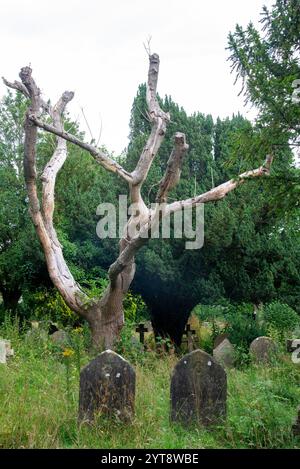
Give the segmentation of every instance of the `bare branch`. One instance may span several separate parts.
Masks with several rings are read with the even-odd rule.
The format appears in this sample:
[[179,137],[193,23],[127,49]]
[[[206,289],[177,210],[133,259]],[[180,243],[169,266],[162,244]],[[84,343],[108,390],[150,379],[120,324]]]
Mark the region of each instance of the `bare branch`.
[[169,191],[174,188],[177,183],[178,183],[180,178],[182,165],[184,156],[189,147],[185,139],[185,133],[177,132],[174,137],[174,147],[170,156],[167,164],[167,168],[165,174],[163,178],[160,182],[160,184],[156,200],[159,203],[166,202]]
[[232,179],[214,188],[209,191],[195,197],[181,201],[177,201],[167,206],[166,214],[170,214],[188,207],[191,208],[196,206],[201,203],[205,203],[222,199],[230,192],[243,183],[248,179],[255,177],[262,176],[270,174],[270,168],[273,160],[273,156],[268,155],[263,165],[255,170],[248,171],[239,175],[236,179]]
[[14,89],[20,92],[28,98],[30,98],[30,96],[28,92],[26,87],[20,82],[15,80],[14,82],[10,82],[3,77],[2,78],[2,79],[5,85],[10,88],[13,89]]
[[[73,92],[65,92],[53,109],[52,107],[41,99],[39,90],[36,86],[35,92],[38,93],[39,99],[39,106],[43,108],[52,118],[54,122],[54,125],[48,124],[44,122],[38,117],[39,113],[39,107],[35,112],[30,114],[29,118],[35,125],[68,141],[75,144],[88,151],[98,163],[102,165],[106,169],[114,173],[116,173],[129,183],[133,182],[131,174],[124,169],[121,165],[109,157],[99,149],[89,144],[86,144],[76,137],[63,130],[62,124],[58,125],[59,117],[58,117],[64,110],[67,103],[73,98],[74,94]],[[27,97],[31,96],[28,86],[31,86],[29,81],[26,86],[26,77],[24,76],[24,82],[16,82],[12,83],[3,78],[4,83],[8,86],[22,92]],[[27,69],[31,71],[30,67],[25,67],[23,70]]]
[[[73,310],[86,317],[85,306],[83,302],[85,296],[73,277],[64,259],[61,246],[58,241],[57,236],[52,223],[52,217],[54,205],[54,184],[59,165],[66,155],[62,153],[64,141],[60,141],[55,151],[54,155],[50,161],[56,161],[57,166],[53,173],[53,180],[44,181],[42,206],[44,211],[41,211],[37,192],[36,177],[36,156],[37,128],[28,117],[32,114],[37,114],[41,108],[40,92],[31,75],[32,71],[29,67],[21,68],[20,76],[23,84],[26,88],[31,100],[30,108],[27,111],[25,125],[24,164],[24,175],[29,199],[30,213],[37,233],[44,251],[49,274],[54,284],[60,292],[67,303]],[[63,111],[66,104],[73,94],[64,94],[54,110],[57,120],[59,117],[59,111]]]
[[143,43],[144,48],[146,52],[149,57],[151,56],[151,43],[152,37],[150,36],[152,35],[148,36],[147,41],[146,43]]
[[83,149],[88,151],[99,164],[109,171],[117,174],[125,180],[130,183],[132,182],[132,175],[123,168],[122,166],[99,149],[93,146],[82,141],[73,135],[63,130],[58,129],[54,126],[46,123],[39,118],[35,113],[29,115],[29,119],[37,126],[68,141],[75,144]]
[[[3,77],[2,78],[2,79],[5,85],[10,88],[18,91],[22,93],[26,98],[30,98],[30,96],[28,91],[25,85],[24,84],[16,80],[14,82],[10,82]],[[50,104],[46,103],[40,96],[40,104],[43,110],[48,113],[51,113],[51,108]]]
[[[66,140],[59,137],[57,140],[56,148],[51,158],[44,168],[41,178],[43,184],[42,201],[43,216],[46,224],[56,242],[57,245],[59,245],[54,227],[53,226],[54,199],[54,195],[56,176],[63,165],[67,157],[67,147]],[[55,126],[59,129],[63,129],[62,115],[67,105],[74,97],[74,93],[65,91],[53,109],[52,114],[52,118]]]
[[147,89],[147,103],[149,112],[149,116],[152,127],[151,133],[147,141],[136,167],[132,174],[133,180],[133,184],[140,187],[146,178],[153,160],[163,140],[166,131],[166,127],[170,119],[169,113],[162,111],[159,105],[156,94],[159,69],[159,57],[156,53],[149,56],[149,65]]

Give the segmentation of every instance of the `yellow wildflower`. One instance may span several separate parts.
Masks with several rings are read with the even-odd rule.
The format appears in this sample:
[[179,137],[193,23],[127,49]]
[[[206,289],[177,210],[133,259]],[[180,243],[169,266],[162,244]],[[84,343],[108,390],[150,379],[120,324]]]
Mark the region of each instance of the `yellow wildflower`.
[[63,357],[68,358],[69,358],[75,354],[73,353],[75,353],[73,349],[69,348],[66,348],[62,353]]

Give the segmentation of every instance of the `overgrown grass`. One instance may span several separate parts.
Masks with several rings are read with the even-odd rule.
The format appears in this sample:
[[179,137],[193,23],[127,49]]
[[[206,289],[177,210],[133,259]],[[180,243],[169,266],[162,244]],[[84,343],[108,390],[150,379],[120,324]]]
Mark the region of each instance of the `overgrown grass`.
[[[170,373],[177,360],[175,356],[166,356],[158,357],[153,353],[146,354],[142,361],[136,360],[135,367],[137,374],[136,405],[136,415],[131,425],[101,419],[92,427],[78,426],[77,419],[79,368],[75,354],[69,361],[69,385],[66,379],[67,366],[60,349],[38,335],[29,337],[19,332],[17,323],[5,322],[0,329],[0,337],[10,338],[16,355],[5,365],[0,365],[0,447],[5,448],[210,448],[300,448],[299,441],[292,436],[291,425],[300,401],[300,365],[293,364],[288,356],[283,357],[271,366],[251,366],[228,371],[228,413],[226,425],[209,430],[195,427],[188,429],[169,423],[169,395]],[[89,361],[88,353],[81,351],[81,366]]]

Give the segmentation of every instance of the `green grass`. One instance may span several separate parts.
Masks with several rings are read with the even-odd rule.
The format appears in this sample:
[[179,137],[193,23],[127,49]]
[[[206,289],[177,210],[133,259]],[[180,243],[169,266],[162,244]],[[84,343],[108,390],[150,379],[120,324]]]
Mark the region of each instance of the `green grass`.
[[[195,427],[188,429],[169,423],[169,395],[170,373],[176,362],[176,357],[172,356],[158,357],[153,354],[146,355],[141,363],[135,363],[137,377],[136,400],[136,415],[131,425],[100,419],[97,424],[90,427],[77,424],[78,391],[79,371],[75,355],[69,360],[69,380],[67,385],[66,362],[59,349],[51,344],[48,340],[44,341],[37,338],[25,339],[24,334],[19,334],[17,324],[5,323],[0,330],[0,337],[10,338],[16,355],[5,365],[0,365],[0,447],[5,448],[157,448],[161,449],[184,448],[300,448],[299,441],[291,435],[291,425],[300,401],[300,365],[293,364],[288,356],[282,357],[272,367],[262,366],[251,366],[228,371],[228,415],[225,425],[209,430]],[[82,351],[80,357],[82,366],[90,360],[87,353]]]

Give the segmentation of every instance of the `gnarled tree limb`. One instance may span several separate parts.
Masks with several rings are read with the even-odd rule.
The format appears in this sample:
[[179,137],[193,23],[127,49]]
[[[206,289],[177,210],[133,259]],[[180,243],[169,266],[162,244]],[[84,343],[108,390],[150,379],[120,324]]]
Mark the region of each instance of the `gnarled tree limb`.
[[167,214],[173,213],[182,209],[195,207],[201,203],[205,203],[222,199],[230,192],[243,183],[248,179],[255,177],[266,175],[269,175],[272,162],[274,156],[268,155],[263,165],[257,169],[248,171],[241,174],[236,179],[232,179],[204,193],[192,198],[175,202],[167,206],[166,213]]
[[[14,82],[10,82],[6,79],[3,76],[2,79],[5,85],[10,88],[18,91],[22,93],[26,98],[30,98],[29,92],[24,84],[16,80]],[[40,96],[40,104],[43,110],[47,113],[51,114],[52,111],[51,106],[48,102],[47,104]]]
[[132,177],[130,173],[125,170],[122,166],[107,155],[104,152],[90,144],[83,142],[78,138],[62,129],[58,129],[53,125],[47,123],[38,117],[36,113],[29,114],[29,119],[37,126],[70,142],[76,145],[89,152],[95,160],[97,162],[109,171],[117,174],[129,183],[132,182]]
[[146,178],[154,158],[163,140],[168,122],[170,121],[170,117],[169,113],[165,113],[160,107],[156,96],[159,68],[159,57],[156,53],[149,56],[149,66],[147,87],[147,91],[146,98],[147,96],[148,113],[152,126],[151,134],[148,139],[137,164],[136,167],[132,173],[133,185],[140,187]]
[[[28,194],[30,209],[30,213],[45,254],[48,269],[50,277],[54,284],[60,292],[67,303],[74,310],[85,317],[85,308],[83,300],[85,296],[83,292],[75,281],[64,259],[61,246],[57,239],[56,233],[52,223],[52,217],[54,205],[54,188],[55,178],[57,171],[53,173],[53,180],[50,176],[43,184],[42,209],[38,198],[36,180],[37,176],[36,171],[36,157],[37,127],[30,119],[30,114],[37,114],[41,108],[40,92],[32,77],[32,72],[29,67],[25,67],[21,71],[20,75],[23,85],[26,89],[31,101],[30,107],[27,111],[25,125],[24,162],[24,175]],[[62,164],[66,156],[66,141],[59,141],[54,154],[50,161],[60,159],[60,164]],[[56,111],[56,123],[61,125],[61,113],[65,107],[60,103]],[[66,102],[72,98],[73,94],[65,94],[59,103]]]
[[184,156],[189,147],[190,146],[186,143],[185,134],[177,132],[174,137],[174,147],[168,161],[166,171],[164,176],[160,183],[158,192],[156,202],[161,203],[166,202],[169,191],[174,188],[180,179],[182,165]]
[[[157,198],[157,208],[148,210],[141,195],[141,188],[164,137],[170,116],[160,108],[156,95],[159,67],[159,56],[153,53],[149,58],[149,65],[147,87],[147,97],[148,113],[151,124],[151,132],[133,172],[129,172],[98,148],[84,142],[64,130],[62,116],[66,105],[73,97],[73,93],[65,92],[54,107],[44,102],[32,77],[32,70],[28,67],[23,68],[20,74],[21,82],[16,81],[12,83],[4,79],[6,85],[19,91],[32,101],[26,115],[25,132],[24,171],[32,219],[43,247],[50,276],[54,284],[70,307],[90,322],[94,344],[111,348],[124,322],[124,318],[122,302],[135,273],[134,256],[149,238],[152,229],[158,226],[162,218],[186,207],[191,208],[199,204],[222,199],[225,195],[250,178],[269,174],[272,157],[268,156],[264,165],[256,170],[249,171],[206,192],[193,198],[166,204],[169,191],[178,183],[184,156],[188,148],[184,134],[180,133],[175,134],[174,148],[169,158],[165,174],[160,182]],[[131,201],[136,204],[137,209],[128,222],[125,232],[120,242],[119,256],[109,269],[109,285],[101,298],[91,301],[75,281],[64,259],[62,249],[53,226],[54,194],[56,177],[67,156],[67,141],[87,150],[100,165],[123,178],[129,185]],[[58,136],[56,147],[50,160],[46,165],[42,174],[42,202],[40,207],[37,191],[35,162],[36,157],[37,127]],[[51,117],[51,123],[44,122],[41,116],[41,109]],[[132,234],[130,227],[140,225],[138,234]]]

